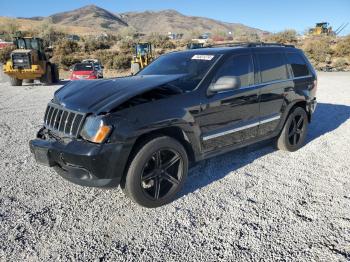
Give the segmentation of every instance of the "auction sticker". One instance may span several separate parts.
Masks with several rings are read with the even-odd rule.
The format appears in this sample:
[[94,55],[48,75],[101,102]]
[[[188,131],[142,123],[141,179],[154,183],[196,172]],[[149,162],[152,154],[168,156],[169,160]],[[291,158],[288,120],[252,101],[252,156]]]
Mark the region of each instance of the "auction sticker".
[[194,55],[192,58],[192,60],[205,60],[209,61],[213,59],[214,57],[214,55]]

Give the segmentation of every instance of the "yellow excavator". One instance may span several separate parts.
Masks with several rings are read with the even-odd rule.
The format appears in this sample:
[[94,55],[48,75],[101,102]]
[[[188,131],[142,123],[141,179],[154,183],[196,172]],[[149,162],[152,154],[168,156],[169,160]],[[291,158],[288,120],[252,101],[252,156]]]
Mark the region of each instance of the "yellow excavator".
[[317,36],[324,35],[331,36],[335,36],[337,35],[347,27],[349,23],[344,23],[339,27],[335,30],[334,31],[328,22],[319,22],[321,23],[316,23],[315,27],[310,29],[309,30],[309,35]]
[[45,51],[49,50],[44,48],[43,40],[41,38],[31,37],[16,37],[14,41],[16,48],[11,54],[10,58],[3,67],[3,72],[10,77],[10,82],[12,86],[21,86],[23,81],[24,80],[31,82],[37,79],[43,83],[47,85],[58,82],[59,81],[58,68],[57,66],[49,61],[50,55]]
[[154,60],[154,56],[152,44],[150,43],[139,43],[135,45],[135,52],[133,58],[131,62],[131,74],[134,75],[144,68],[145,67]]

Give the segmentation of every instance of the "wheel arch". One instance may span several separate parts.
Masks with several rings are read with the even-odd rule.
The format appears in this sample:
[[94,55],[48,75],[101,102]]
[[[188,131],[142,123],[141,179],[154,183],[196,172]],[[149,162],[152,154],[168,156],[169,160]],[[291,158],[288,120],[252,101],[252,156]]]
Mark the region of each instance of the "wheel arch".
[[185,131],[180,128],[181,127],[175,126],[171,126],[173,127],[167,127],[154,130],[145,133],[139,136],[136,140],[131,150],[130,156],[131,158],[134,153],[134,152],[138,150],[140,146],[156,137],[163,136],[168,136],[176,140],[181,143],[184,147],[188,156],[189,160],[189,162],[194,162],[196,158],[195,155],[195,151],[192,146],[191,142]]
[[125,184],[125,179],[130,165],[133,158],[140,148],[148,142],[157,137],[164,136],[168,136],[174,139],[180,143],[184,147],[188,157],[189,163],[194,163],[196,160],[196,153],[185,131],[180,128],[181,127],[173,126],[171,127],[167,127],[154,130],[144,133],[137,138],[134,143],[130,151],[127,162],[124,168],[123,175],[120,183],[121,183],[122,188]]
[[305,100],[298,100],[291,104],[286,117],[287,118],[296,107],[300,107],[304,109],[307,114],[308,118],[308,121],[311,122],[311,113],[308,109],[307,105],[307,101]]

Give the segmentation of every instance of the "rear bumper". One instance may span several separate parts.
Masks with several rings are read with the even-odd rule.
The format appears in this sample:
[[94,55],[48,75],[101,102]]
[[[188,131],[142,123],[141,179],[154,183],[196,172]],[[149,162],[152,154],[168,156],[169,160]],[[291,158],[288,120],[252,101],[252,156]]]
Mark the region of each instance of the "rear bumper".
[[99,145],[81,141],[73,141],[67,144],[63,144],[54,140],[35,139],[30,141],[30,149],[36,159],[37,163],[51,167],[53,167],[60,176],[74,183],[85,186],[100,187],[109,187],[118,186],[122,178],[129,154],[129,151],[124,144],[107,144]]

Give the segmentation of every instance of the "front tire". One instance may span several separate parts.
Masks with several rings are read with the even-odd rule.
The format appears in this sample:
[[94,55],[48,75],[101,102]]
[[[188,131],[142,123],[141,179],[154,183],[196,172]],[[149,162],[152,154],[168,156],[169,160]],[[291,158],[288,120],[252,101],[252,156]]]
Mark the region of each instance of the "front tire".
[[11,86],[22,86],[22,84],[23,80],[21,79],[19,79],[15,77],[10,77],[10,82]]
[[174,139],[166,136],[157,137],[144,144],[135,155],[131,162],[124,182],[121,186],[126,195],[140,205],[149,208],[155,208],[169,203],[175,199],[176,195],[181,189],[186,179],[188,170],[188,159],[186,151],[180,143]]
[[308,118],[307,114],[304,109],[300,107],[296,107],[289,116],[283,128],[281,133],[277,139],[276,145],[278,149],[291,152],[297,151],[299,149],[304,145],[307,133],[308,127]]

